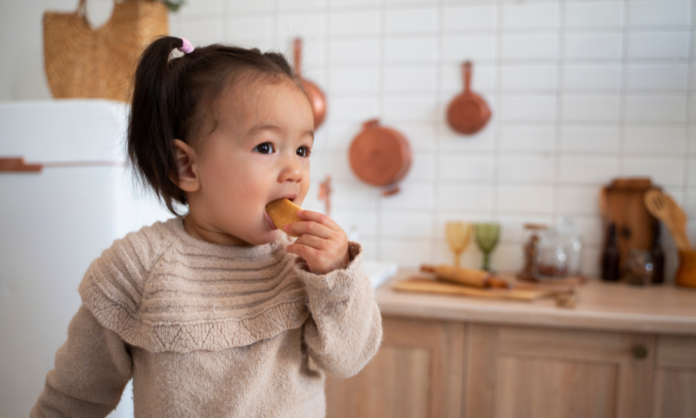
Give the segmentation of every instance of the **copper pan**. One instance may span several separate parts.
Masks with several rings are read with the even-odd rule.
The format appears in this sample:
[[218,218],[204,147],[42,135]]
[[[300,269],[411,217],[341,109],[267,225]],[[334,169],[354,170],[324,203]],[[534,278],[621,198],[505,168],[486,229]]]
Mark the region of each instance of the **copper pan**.
[[320,127],[324,120],[326,115],[326,100],[324,94],[315,84],[301,77],[301,64],[302,42],[301,38],[296,38],[294,41],[294,70],[306,93],[310,102],[312,108],[314,119],[314,129],[316,130]]
[[471,81],[472,65],[470,60],[462,64],[462,72],[465,90],[453,99],[448,108],[447,115],[448,122],[452,129],[461,134],[474,134],[483,128],[487,123],[491,115],[490,109],[484,99],[471,91]]
[[399,192],[398,182],[404,178],[409,171],[412,161],[412,152],[408,141],[399,131],[379,125],[379,120],[374,119],[363,123],[363,130],[354,138],[349,151],[349,161],[351,168],[358,178],[369,184],[383,188],[382,195],[387,196]]

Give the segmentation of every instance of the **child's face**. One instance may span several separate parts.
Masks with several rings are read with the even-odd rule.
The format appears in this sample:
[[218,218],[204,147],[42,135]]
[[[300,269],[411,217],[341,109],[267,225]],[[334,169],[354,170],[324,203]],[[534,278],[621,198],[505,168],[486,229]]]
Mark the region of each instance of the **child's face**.
[[241,82],[222,93],[216,113],[216,125],[214,131],[197,142],[194,167],[201,187],[193,193],[187,193],[190,212],[196,225],[215,231],[213,241],[220,243],[235,243],[234,238],[256,245],[272,242],[283,233],[269,225],[265,209],[267,204],[277,199],[288,198],[298,205],[302,204],[309,187],[310,153],[313,143],[314,124],[312,111],[304,93],[292,82],[269,83],[261,81],[245,86]]

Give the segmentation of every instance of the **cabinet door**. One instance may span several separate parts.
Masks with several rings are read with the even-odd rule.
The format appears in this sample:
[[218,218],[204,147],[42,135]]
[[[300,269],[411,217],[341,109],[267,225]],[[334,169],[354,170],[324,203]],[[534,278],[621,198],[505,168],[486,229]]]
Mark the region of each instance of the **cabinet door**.
[[383,317],[383,341],[378,353],[359,374],[349,379],[339,380],[328,377],[326,385],[327,418],[386,418],[461,417],[462,368],[465,340],[464,323]]
[[554,418],[587,417],[648,418],[650,414],[650,401],[654,346],[654,337],[650,335],[523,327],[501,327],[478,325],[469,325],[465,417],[470,418],[530,418],[537,417]]
[[653,418],[691,418],[696,417],[696,337],[668,336],[659,336],[653,395]]

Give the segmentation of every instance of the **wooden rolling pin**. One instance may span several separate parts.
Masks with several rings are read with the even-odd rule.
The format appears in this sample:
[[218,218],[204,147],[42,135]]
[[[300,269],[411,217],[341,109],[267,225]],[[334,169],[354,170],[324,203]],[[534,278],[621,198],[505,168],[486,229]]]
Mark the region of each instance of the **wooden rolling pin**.
[[482,288],[510,288],[509,283],[507,281],[491,276],[491,274],[483,270],[471,269],[458,267],[447,265],[440,265],[434,266],[425,264],[421,266],[421,271],[435,273],[438,279],[465,285]]

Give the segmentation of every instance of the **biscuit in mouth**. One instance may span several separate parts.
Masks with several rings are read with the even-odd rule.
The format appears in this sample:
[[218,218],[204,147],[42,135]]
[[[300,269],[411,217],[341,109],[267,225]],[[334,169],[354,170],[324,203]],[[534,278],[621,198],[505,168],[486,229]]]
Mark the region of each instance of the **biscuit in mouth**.
[[[279,229],[283,230],[284,226],[290,223],[302,221],[297,215],[298,211],[302,208],[287,199],[278,199],[266,205],[266,211],[275,226]],[[288,235],[296,237],[300,235],[288,234]]]

